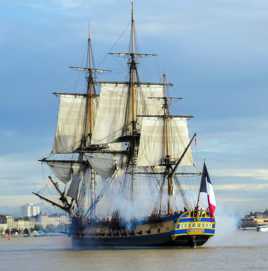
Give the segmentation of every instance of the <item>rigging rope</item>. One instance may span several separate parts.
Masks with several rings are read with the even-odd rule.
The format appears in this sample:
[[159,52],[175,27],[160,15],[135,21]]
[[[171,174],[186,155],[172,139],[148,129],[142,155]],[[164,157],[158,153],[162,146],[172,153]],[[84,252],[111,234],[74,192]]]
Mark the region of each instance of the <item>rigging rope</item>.
[[[108,51],[108,53],[112,51],[117,45],[122,38],[125,34],[128,29],[129,29],[130,23],[129,23],[125,29],[121,32],[117,40],[115,40],[115,41],[112,45]],[[99,65],[103,65],[106,61],[108,59],[106,58],[110,55],[106,53],[103,57],[99,63],[101,64]]]
[[102,198],[103,198],[106,191],[113,181],[114,179],[115,178],[111,178],[104,186],[99,194],[96,198],[95,200],[92,204],[88,209],[85,214],[85,216],[91,216],[93,211],[94,210],[96,206]]
[[176,184],[179,189],[180,194],[182,198],[184,205],[187,209],[190,209],[190,205],[187,199],[186,198],[185,192],[184,191],[179,180],[177,176],[176,175],[174,179],[176,183]]

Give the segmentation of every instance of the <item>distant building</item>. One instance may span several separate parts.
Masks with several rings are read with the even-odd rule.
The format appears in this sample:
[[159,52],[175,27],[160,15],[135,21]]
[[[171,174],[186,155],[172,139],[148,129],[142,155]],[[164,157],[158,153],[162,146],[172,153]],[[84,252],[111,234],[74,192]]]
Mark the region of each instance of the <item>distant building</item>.
[[70,224],[70,218],[68,216],[64,215],[57,215],[59,214],[51,215],[45,215],[41,214],[43,215],[39,215],[37,219],[37,224],[38,224],[44,228],[46,228],[48,226],[54,226],[56,227],[60,225],[66,225]]
[[6,217],[7,225],[9,229],[12,229],[16,228],[17,225],[16,224],[13,216],[7,215]]
[[[23,232],[24,230],[28,230],[29,232],[41,226],[43,229],[47,230],[65,230],[67,229],[69,224],[70,224],[70,218],[67,216],[63,214],[58,214],[50,215],[44,214],[40,214],[38,215],[29,217],[25,216],[23,217],[15,218],[9,215],[0,215],[0,235],[4,235],[7,230],[11,232],[17,231],[19,232]],[[32,215],[36,213],[34,212],[39,212],[38,208],[35,210],[32,209],[31,212],[24,207],[26,209],[24,210],[30,212],[27,214]]]
[[39,215],[40,213],[40,207],[36,205],[32,204],[27,204],[23,206],[22,207],[22,215],[25,217],[35,217]]
[[8,228],[6,216],[4,215],[0,215],[0,234],[3,234],[6,230]]
[[14,228],[18,230],[23,230],[27,229],[29,230],[34,228],[36,224],[35,220],[33,219],[29,219],[17,218],[19,219],[15,219],[14,224],[15,227]]

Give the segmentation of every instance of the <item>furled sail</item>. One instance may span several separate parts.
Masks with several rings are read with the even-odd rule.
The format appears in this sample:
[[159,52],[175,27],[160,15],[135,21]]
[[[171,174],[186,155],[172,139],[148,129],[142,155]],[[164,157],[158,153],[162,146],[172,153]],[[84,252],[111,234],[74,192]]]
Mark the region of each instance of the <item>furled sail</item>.
[[[58,119],[55,139],[53,148],[52,153],[70,153],[74,151],[80,147],[82,138],[83,138],[85,131],[86,103],[86,96],[63,94],[60,95]],[[98,99],[94,98],[94,106],[96,111],[97,104],[97,100]]]
[[[155,166],[163,164],[167,154],[165,145],[167,145],[168,153],[170,159],[174,161],[178,159],[185,149],[189,141],[189,137],[187,124],[187,120],[184,118],[167,118],[167,135],[165,141],[164,132],[164,119],[157,117],[145,117],[142,121],[141,137],[138,155],[137,165],[141,167]],[[189,166],[193,164],[191,150],[188,150],[182,161],[180,165]]]
[[[101,86],[101,90],[98,110],[97,113],[95,125],[92,137],[92,144],[104,144],[112,142],[127,132],[127,127],[130,127],[131,122],[130,115],[128,108],[129,104],[128,98],[129,94],[128,93],[129,89],[128,84],[121,84],[103,83]],[[164,97],[164,89],[162,85],[151,85],[139,85],[137,91],[137,115],[153,114],[162,115],[163,113],[162,101],[155,99],[151,99],[154,97]],[[138,130],[140,121],[138,120]]]

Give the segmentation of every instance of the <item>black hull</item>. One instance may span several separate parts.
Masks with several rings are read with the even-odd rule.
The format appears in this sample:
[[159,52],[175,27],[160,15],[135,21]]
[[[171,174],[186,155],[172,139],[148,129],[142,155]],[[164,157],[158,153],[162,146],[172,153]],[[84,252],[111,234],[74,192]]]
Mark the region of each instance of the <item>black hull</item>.
[[83,237],[78,237],[74,236],[72,237],[73,247],[78,248],[92,248],[113,247],[119,248],[148,247],[196,247],[204,245],[211,236],[177,236],[174,240],[170,234],[160,234],[158,235],[136,236],[124,238],[105,238]]
[[207,216],[207,213],[203,213],[203,216],[193,216],[193,212],[182,212],[184,213],[162,216],[155,220],[145,219],[136,221],[132,223],[131,229],[117,225],[116,228],[114,224],[106,223],[95,223],[90,224],[84,223],[73,217],[71,236],[72,234],[73,247],[82,248],[93,248],[116,247],[120,248],[149,247],[196,247],[204,245],[210,237],[214,236],[215,232],[215,218]]

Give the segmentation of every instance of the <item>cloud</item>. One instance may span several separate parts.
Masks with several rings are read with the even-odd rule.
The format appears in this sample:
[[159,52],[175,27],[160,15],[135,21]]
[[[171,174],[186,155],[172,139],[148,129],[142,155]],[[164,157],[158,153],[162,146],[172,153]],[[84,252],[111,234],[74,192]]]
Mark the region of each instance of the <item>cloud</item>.
[[19,198],[21,194],[22,195],[31,195],[32,192],[40,190],[41,188],[45,186],[48,169],[40,165],[36,157],[39,157],[34,153],[29,152],[27,153],[18,154],[0,155],[0,170],[1,174],[0,177],[1,185],[0,196],[11,196],[18,195]]
[[266,184],[230,184],[214,185],[216,191],[237,191],[237,190],[242,192],[243,191],[249,191],[253,193],[257,191],[263,191],[268,190],[268,183]]
[[239,168],[235,169],[219,169],[213,170],[213,175],[216,177],[231,177],[246,178],[262,180],[267,180],[268,182],[268,169],[252,169]]
[[266,138],[268,131],[268,126],[266,118],[246,117],[227,118],[214,119],[204,118],[200,120],[197,119],[191,126],[191,130],[197,131],[198,136],[197,141],[197,145],[193,147],[196,160],[201,162],[206,160],[212,174],[216,176],[224,176],[245,177],[263,179],[267,179],[268,175],[266,169],[268,157],[268,153],[263,150],[268,149],[268,142]]
[[8,196],[1,195],[0,197],[1,203],[1,207],[5,206],[12,207],[16,207],[21,206],[28,203],[34,203],[39,204],[41,201],[36,196],[32,195],[18,195],[20,196],[12,195],[6,195]]
[[[221,184],[215,183],[213,184],[214,190],[220,192],[241,191],[239,192],[245,191],[252,192],[252,194],[259,191],[264,191],[268,190],[268,182],[267,184],[263,183],[250,183],[252,184],[246,183],[240,183],[233,181],[233,183],[224,183],[224,179],[222,182],[221,180]],[[198,191],[198,185],[184,184],[183,183],[182,188],[185,190],[194,191]]]

